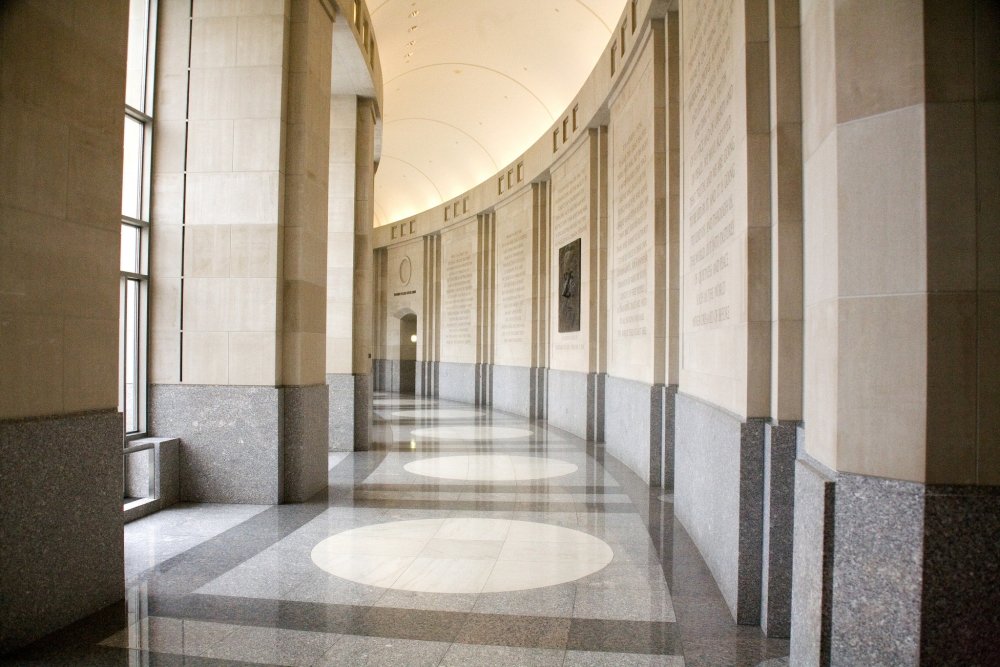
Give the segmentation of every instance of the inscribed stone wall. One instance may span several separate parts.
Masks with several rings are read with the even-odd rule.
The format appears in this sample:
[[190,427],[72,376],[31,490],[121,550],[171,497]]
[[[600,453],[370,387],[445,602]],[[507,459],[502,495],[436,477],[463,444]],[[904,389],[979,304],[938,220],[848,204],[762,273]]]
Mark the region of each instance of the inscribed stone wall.
[[[590,170],[590,139],[582,139],[571,151],[565,159],[551,170],[551,199],[550,304],[551,341],[550,346],[550,367],[554,369],[584,372],[589,370],[588,362],[587,335],[590,317],[588,296],[590,291],[589,258],[590,249],[589,228],[591,215],[590,198],[592,184]],[[559,295],[561,277],[558,269],[559,249],[577,239],[582,239],[580,254],[582,274],[579,278],[579,287],[581,294],[580,332],[559,332],[556,324],[559,320]]]
[[683,148],[682,235],[681,371],[680,378],[684,391],[739,414],[746,414],[747,323],[746,302],[747,278],[746,253],[747,237],[746,118],[741,112],[745,107],[745,84],[743,9],[740,2],[685,2],[681,15]]
[[494,362],[499,365],[530,366],[531,362],[532,282],[531,210],[532,198],[530,189],[526,189],[496,210],[495,249],[496,272],[495,311],[495,345]]
[[476,299],[478,286],[477,265],[477,226],[474,220],[443,232],[441,236],[441,339],[441,361],[457,363],[476,363],[476,330],[478,305]]
[[654,137],[654,88],[653,43],[651,39],[646,44],[620,94],[612,104],[609,130],[611,186],[609,241],[610,268],[608,292],[611,315],[610,319],[608,372],[615,376],[650,383],[655,382],[654,343],[657,327],[655,316],[655,273],[656,267]]
[[423,243],[421,238],[411,242],[390,247],[387,251],[387,273],[385,282],[387,311],[385,316],[387,324],[386,339],[388,358],[399,359],[400,317],[411,312],[416,314],[418,335],[423,322],[422,302],[423,264]]

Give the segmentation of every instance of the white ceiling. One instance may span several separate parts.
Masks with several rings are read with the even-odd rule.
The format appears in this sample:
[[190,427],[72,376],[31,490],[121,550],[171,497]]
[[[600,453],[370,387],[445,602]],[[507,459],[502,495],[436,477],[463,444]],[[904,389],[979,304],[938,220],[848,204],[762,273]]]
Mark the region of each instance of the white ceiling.
[[382,154],[375,182],[375,225],[391,223],[449,200],[492,176],[532,145],[561,115],[586,80],[607,43],[627,0],[368,0],[380,55],[384,85]]

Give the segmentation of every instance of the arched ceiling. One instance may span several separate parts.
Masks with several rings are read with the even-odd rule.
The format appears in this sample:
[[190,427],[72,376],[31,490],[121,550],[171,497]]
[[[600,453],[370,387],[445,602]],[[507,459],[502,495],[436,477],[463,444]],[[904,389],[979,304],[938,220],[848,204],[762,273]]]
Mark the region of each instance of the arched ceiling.
[[532,145],[561,115],[586,80],[608,42],[627,0],[369,0],[368,4],[378,45],[384,81],[382,154],[375,182],[375,225],[391,223],[449,200],[492,176]]

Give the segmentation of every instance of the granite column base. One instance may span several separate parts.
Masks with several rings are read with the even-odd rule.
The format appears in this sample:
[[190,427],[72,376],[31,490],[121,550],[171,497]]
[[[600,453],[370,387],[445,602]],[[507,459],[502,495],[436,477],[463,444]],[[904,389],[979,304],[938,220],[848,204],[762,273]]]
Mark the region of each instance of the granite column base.
[[488,363],[480,363],[476,365],[476,389],[475,404],[478,405],[488,406],[492,405],[493,389],[493,365]]
[[328,451],[354,451],[354,414],[355,392],[355,375],[347,373],[326,374],[326,381],[329,392],[328,441]]
[[417,361],[417,368],[416,392],[418,396],[431,397],[436,397],[438,394],[437,386],[438,376],[438,366],[437,362],[429,361]]
[[532,367],[529,369],[530,375],[530,392],[529,396],[530,404],[528,416],[535,419],[545,419],[546,417],[548,374],[548,369],[541,367]]
[[808,459],[800,458],[796,463],[795,474],[793,571],[790,632],[791,638],[789,663],[796,665],[830,665],[834,544],[834,515],[836,496],[836,473]]
[[366,450],[370,447],[371,427],[373,416],[372,378],[369,374],[353,373],[354,389],[353,403],[354,409],[354,449],[358,451]]
[[123,473],[122,414],[111,410],[44,418],[0,421],[0,537],[0,654],[13,650],[124,598]]
[[796,453],[796,436],[800,422],[790,421],[769,422],[764,425],[763,532],[762,556],[761,627],[767,637],[788,638],[790,630],[794,510],[794,484]]
[[591,442],[605,442],[605,394],[607,374],[591,372],[587,374],[587,410],[586,414],[587,422],[585,439]]
[[801,456],[796,466],[795,535],[790,664],[848,665],[877,664],[909,666],[1000,664],[1000,549],[1000,487],[931,485],[845,473],[834,473]]
[[841,473],[837,477],[836,504],[834,516],[834,554],[830,664],[944,665],[1000,664],[1000,548],[1000,487],[936,486]]
[[328,448],[329,388],[325,384],[299,387],[204,385],[152,385],[149,390],[149,428],[154,435],[179,438],[181,442],[180,485],[181,500],[198,502],[249,503],[268,504],[304,500],[325,485],[326,455]]

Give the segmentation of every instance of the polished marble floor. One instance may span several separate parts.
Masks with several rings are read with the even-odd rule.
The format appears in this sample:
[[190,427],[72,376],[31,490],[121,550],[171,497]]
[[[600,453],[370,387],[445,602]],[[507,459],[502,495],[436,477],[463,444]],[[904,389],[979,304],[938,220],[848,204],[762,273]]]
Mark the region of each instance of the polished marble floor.
[[373,450],[330,456],[329,487],[307,503],[279,506],[182,504],[125,526],[127,600],[46,639],[8,661],[19,664],[157,665],[577,665],[748,666],[782,664],[788,641],[763,639],[758,628],[735,626],[699,552],[673,517],[670,495],[648,487],[598,446],[524,418],[446,401],[376,394]]

